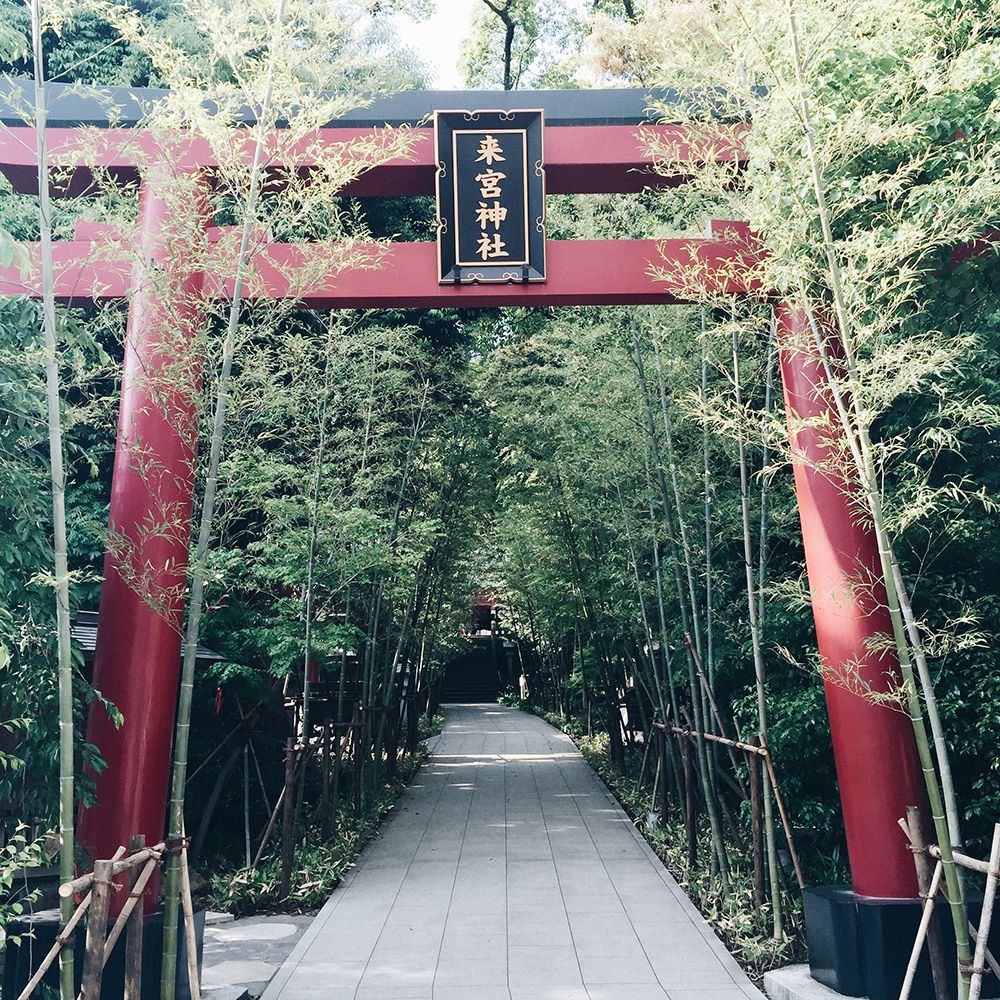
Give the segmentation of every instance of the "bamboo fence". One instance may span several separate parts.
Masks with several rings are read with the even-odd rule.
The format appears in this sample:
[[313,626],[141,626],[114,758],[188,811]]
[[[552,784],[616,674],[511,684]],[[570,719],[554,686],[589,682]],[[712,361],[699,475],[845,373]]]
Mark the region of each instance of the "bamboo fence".
[[[654,729],[664,734],[668,732],[685,739],[685,753],[688,741],[700,739],[725,746],[732,751],[737,749],[742,751],[747,755],[752,776],[754,762],[758,757],[765,763],[770,780],[770,789],[777,805],[789,851],[799,887],[802,888],[806,885],[790,822],[775,771],[769,749],[764,741],[757,743],[749,743],[706,732],[700,733],[690,727],[682,727],[657,721],[653,723]],[[684,810],[690,814],[693,810],[693,805]],[[689,841],[694,837],[693,831],[689,830]],[[689,817],[688,822],[689,827],[693,826],[693,820]],[[754,808],[753,796],[750,804]],[[693,846],[690,853],[694,853]]]
[[[939,846],[926,842],[923,824],[917,807],[908,807],[907,816],[897,821],[909,840],[909,849],[913,852],[923,904],[920,920],[898,1000],[908,1000],[913,984],[923,946],[927,943],[937,996],[947,996],[949,992],[944,964],[941,957],[941,943],[936,937],[932,917],[937,899],[942,898],[947,902],[947,893],[942,884],[943,863]],[[1000,822],[994,828],[989,861],[982,861],[959,851],[952,852],[955,864],[968,871],[986,875],[986,881],[978,928],[969,921],[969,931],[975,946],[971,967],[959,971],[970,974],[968,1000],[980,1000],[984,975],[990,971],[1000,979],[1000,964],[988,949],[988,941],[996,898],[997,884],[1000,879]]]
[[[179,854],[181,873],[181,900],[187,956],[187,974],[191,1000],[200,1000],[200,991],[193,906],[187,857],[187,841],[165,841],[147,848],[142,836],[132,836],[128,850],[121,846],[111,859],[95,861],[93,871],[61,884],[58,891],[61,899],[78,899],[72,914],[58,934],[52,946],[16,999],[29,1000],[65,946],[73,946],[77,930],[86,914],[86,944],[80,991],[77,1000],[99,1000],[105,967],[123,932],[126,936],[123,1000],[140,1000],[142,965],[144,918],[142,902],[153,875],[166,856]],[[117,886],[113,879],[124,875],[128,880],[129,890],[124,903],[109,930],[112,897]]]

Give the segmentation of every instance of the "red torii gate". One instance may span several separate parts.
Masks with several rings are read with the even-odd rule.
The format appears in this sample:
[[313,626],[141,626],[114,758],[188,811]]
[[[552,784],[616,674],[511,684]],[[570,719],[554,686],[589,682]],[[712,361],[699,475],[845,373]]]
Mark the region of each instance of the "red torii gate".
[[[439,285],[434,243],[394,243],[377,271],[361,270],[320,277],[309,289],[291,291],[285,275],[309,254],[308,244],[269,243],[255,259],[257,297],[295,298],[311,309],[673,304],[691,300],[679,276],[697,269],[715,277],[712,291],[735,295],[756,291],[750,276],[760,249],[742,223],[715,223],[704,240],[548,241],[548,280],[545,284]],[[177,288],[189,291],[215,279],[184,271],[183,262],[165,261],[161,222],[166,208],[151,174],[140,177],[139,165],[155,153],[155,141],[138,127],[104,127],[99,165],[120,181],[142,180],[138,227],[140,260],[113,269],[93,251],[120,236],[106,227],[78,223],[74,240],[55,244],[56,297],[71,305],[130,298],[110,519],[111,527],[132,537],[150,507],[148,489],[130,459],[133,442],[141,440],[163,470],[157,500],[190,517],[193,491],[182,433],[144,395],[140,373],[163,360],[155,356],[156,326],[177,303],[157,298],[144,278],[153,262],[164,263]],[[159,840],[163,829],[180,655],[180,633],[123,581],[114,552],[106,555],[94,683],[125,715],[122,730],[115,730],[100,707],[91,713],[88,734],[109,763],[96,782],[100,803],[80,814],[80,840],[98,856],[107,857],[134,832]],[[808,361],[811,337],[804,312],[792,303],[775,302],[786,412],[796,448],[808,460],[795,462],[795,479],[820,656],[833,671],[855,664],[862,683],[884,691],[897,667],[891,654],[869,649],[869,639],[892,631],[880,589],[860,596],[850,584],[860,573],[879,581],[882,572],[873,534],[853,513],[849,487],[815,468],[824,456],[823,434],[800,425],[831,410],[820,365]],[[368,110],[364,119],[323,128],[320,141],[332,144],[372,132],[379,120],[391,125],[418,122],[437,106],[546,109],[546,176],[548,193],[622,193],[679,182],[655,175],[637,129],[655,130],[689,157],[739,161],[742,127],[734,126],[713,146],[688,140],[682,126],[646,124],[648,93],[639,91],[601,91],[580,101],[579,92],[405,94]],[[914,899],[917,894],[913,863],[895,824],[908,805],[925,801],[911,726],[906,715],[828,682],[825,688],[854,888],[864,898]],[[434,191],[433,142],[418,142],[413,157],[375,166],[344,190],[356,196],[425,195]],[[37,191],[35,131],[21,126],[0,143],[0,169],[21,192]],[[141,556],[158,570],[156,585],[184,591],[188,536],[143,540]],[[91,179],[76,128],[50,128],[47,144],[69,191],[85,190]],[[210,176],[213,163],[208,145],[193,139],[170,164],[171,171]],[[0,295],[39,295],[35,281],[10,268],[0,272]],[[92,121],[92,110],[64,96],[63,120]],[[190,203],[208,242],[221,238],[203,206]],[[306,172],[309,154],[282,164]],[[206,288],[210,295],[227,296],[228,281]],[[172,613],[184,615],[181,596]],[[0,113],[10,126],[20,118]]]

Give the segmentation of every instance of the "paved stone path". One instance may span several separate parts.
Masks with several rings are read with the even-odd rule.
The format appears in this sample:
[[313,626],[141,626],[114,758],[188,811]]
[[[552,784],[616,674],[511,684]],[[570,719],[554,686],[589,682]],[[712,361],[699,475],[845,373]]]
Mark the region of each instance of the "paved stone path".
[[430,758],[356,868],[315,919],[264,994],[264,1000],[659,1000],[758,1000],[762,998],[645,843],[568,737],[534,716],[493,705],[447,706],[445,729]]

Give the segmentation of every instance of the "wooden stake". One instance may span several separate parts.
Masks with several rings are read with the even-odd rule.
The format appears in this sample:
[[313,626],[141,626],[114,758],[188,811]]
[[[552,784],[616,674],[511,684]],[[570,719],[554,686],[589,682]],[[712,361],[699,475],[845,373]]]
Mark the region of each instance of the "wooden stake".
[[979,1000],[981,993],[986,949],[992,918],[997,886],[997,881],[1000,876],[1000,824],[995,824],[988,871],[975,949],[969,994],[969,1000]]
[[[916,806],[907,806],[906,819],[898,822],[908,837],[915,864],[919,890],[922,897],[926,898],[930,890],[934,867],[927,850],[928,838],[923,812]],[[927,941],[933,979],[937,1000],[949,1000],[950,993],[948,969],[943,950],[940,928],[935,924],[929,927]]]
[[767,888],[765,882],[764,843],[763,842],[763,793],[760,755],[747,752],[746,756],[749,778],[750,801],[752,825],[752,838],[754,873],[754,899],[757,907],[763,907],[767,901]]
[[[131,902],[133,907],[130,915],[127,919],[127,933],[125,953],[124,988],[124,1000],[141,1000],[141,986],[144,919],[143,907],[139,904],[145,888],[143,877],[147,872],[151,875],[158,861],[154,860],[146,865],[141,873],[134,869],[130,881],[130,897],[126,905]],[[138,834],[130,837],[129,854],[134,854],[145,846],[145,835]],[[109,944],[114,945],[109,937]]]
[[899,1000],[908,1000],[923,944],[925,939],[932,915],[935,899],[940,882],[942,871],[942,865],[939,861],[935,867],[927,895],[924,901],[920,922],[899,996]]
[[692,764],[690,743],[686,740],[683,745],[683,766],[685,793],[685,821],[688,849],[688,868],[693,869],[697,862],[697,826],[696,803],[694,785],[694,777]]
[[88,919],[86,947],[80,1000],[99,1000],[104,963],[104,949],[106,937],[108,912],[112,886],[112,860],[95,861],[91,893],[92,902]]
[[91,905],[92,899],[92,894],[88,893],[78,906],[57,937],[49,951],[23,989],[16,1000],[27,1000],[41,981],[50,967],[56,959],[64,946],[72,942],[75,930],[80,921]]
[[159,863],[159,858],[151,858],[141,870],[133,869],[130,878],[131,889],[128,897],[107,939],[105,946],[104,964],[106,964],[118,940],[133,914],[138,910],[140,917],[143,909],[138,906],[148,882]]
[[286,898],[290,889],[291,874],[294,851],[294,814],[295,810],[294,795],[295,765],[295,740],[289,736],[286,743],[283,820],[281,850],[281,875],[279,889],[279,899]]
[[320,820],[321,826],[321,835],[324,841],[329,838],[330,826],[330,782],[331,746],[330,721],[326,720],[323,727],[323,742],[321,780]]
[[200,1000],[200,980],[198,964],[197,946],[187,849],[185,845],[180,852],[181,902],[183,911],[189,990],[191,1000]]

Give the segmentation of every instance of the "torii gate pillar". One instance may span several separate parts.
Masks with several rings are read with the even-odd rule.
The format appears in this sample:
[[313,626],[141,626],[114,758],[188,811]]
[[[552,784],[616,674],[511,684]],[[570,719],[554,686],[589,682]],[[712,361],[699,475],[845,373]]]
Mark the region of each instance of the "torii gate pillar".
[[885,649],[885,636],[892,634],[879,554],[874,534],[863,518],[856,487],[835,472],[837,459],[828,442],[842,431],[806,311],[784,301],[777,306],[777,334],[797,498],[818,647],[824,670],[824,686],[854,891],[826,888],[805,891],[806,923],[813,977],[847,995],[896,996],[920,909],[914,863],[897,823],[910,805],[924,806],[926,797],[910,718],[900,707],[876,703],[870,695],[898,689],[901,680],[895,652]]
[[[93,685],[122,712],[122,727],[115,727],[102,703],[91,705],[86,740],[98,747],[108,765],[95,779],[99,806],[81,809],[78,823],[80,844],[93,858],[108,858],[134,834],[144,834],[148,845],[158,843],[163,835],[178,685],[198,429],[196,402],[201,366],[192,342],[199,326],[203,273],[192,258],[209,222],[207,192],[201,175],[173,173],[164,165],[146,171],[140,199],[136,252],[123,363],[119,418],[109,516],[109,548],[105,557]],[[145,894],[147,909],[155,909],[156,889]]]

